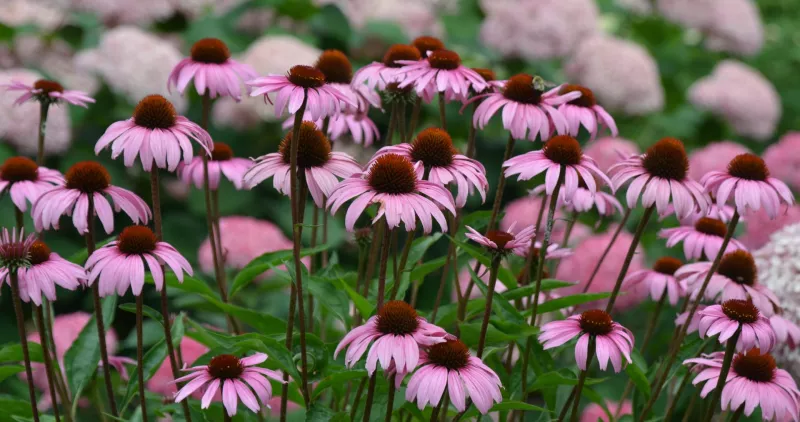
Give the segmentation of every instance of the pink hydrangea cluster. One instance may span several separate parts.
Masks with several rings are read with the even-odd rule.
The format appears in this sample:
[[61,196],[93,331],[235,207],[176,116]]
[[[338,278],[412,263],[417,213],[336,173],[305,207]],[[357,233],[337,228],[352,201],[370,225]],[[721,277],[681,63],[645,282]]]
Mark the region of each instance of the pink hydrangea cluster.
[[751,250],[760,248],[769,242],[771,235],[784,227],[800,222],[800,205],[795,205],[787,208],[785,212],[781,212],[776,219],[770,219],[764,209],[748,214],[745,223],[745,231],[738,239]]
[[689,158],[689,176],[696,180],[701,180],[704,175],[711,171],[726,171],[728,165],[732,159],[741,154],[751,152],[748,148],[738,143],[730,141],[722,141],[711,143],[701,148],[691,151]]
[[[529,195],[510,202],[505,206],[505,213],[500,223],[500,229],[506,231],[516,223],[516,227],[522,227],[535,226],[537,218],[544,197]],[[560,243],[563,239],[565,234],[567,223],[564,219],[569,216],[559,209],[556,212],[552,235],[552,242]],[[591,234],[591,229],[579,223],[576,223],[570,237],[569,243],[574,244]],[[545,208],[545,214],[542,218],[543,224],[546,219],[547,208]],[[543,235],[544,231],[539,229],[539,239]]]
[[800,189],[800,154],[796,154],[800,149],[800,132],[790,132],[781,137],[779,141],[769,146],[763,154],[763,158],[769,169],[772,176],[777,178],[783,181],[796,190]]
[[611,166],[632,155],[639,155],[641,152],[639,146],[635,143],[627,139],[611,137],[604,137],[588,144],[584,149],[584,153],[594,159],[597,165],[602,171],[607,172]]
[[392,22],[399,26],[409,38],[425,35],[440,36],[444,34],[444,28],[439,18],[442,9],[454,9],[446,3],[456,3],[451,0],[438,1],[428,0],[314,0],[318,4],[334,4],[340,8],[352,26],[356,28],[363,28],[370,22]]

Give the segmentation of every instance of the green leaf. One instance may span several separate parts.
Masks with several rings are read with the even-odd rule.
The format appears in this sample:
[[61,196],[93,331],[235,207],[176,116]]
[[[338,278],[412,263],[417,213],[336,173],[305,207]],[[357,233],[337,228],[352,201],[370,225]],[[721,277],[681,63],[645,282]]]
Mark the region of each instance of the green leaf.
[[634,363],[627,365],[625,369],[626,373],[639,391],[642,392],[645,397],[649,399],[651,394],[651,388],[647,378],[643,369],[634,361]]
[[417,265],[412,268],[410,279],[413,280],[422,280],[426,276],[444,266],[446,262],[446,257],[441,257],[425,262],[420,265]]
[[[532,296],[535,292],[535,285],[531,284],[508,290],[502,294],[508,301]],[[541,282],[540,291],[547,291],[570,286],[574,286],[574,283],[552,279],[543,279]]]
[[[502,296],[495,295],[499,297],[493,298],[492,304],[492,308],[499,317],[510,317],[511,320],[517,322],[523,322],[524,318],[515,307],[511,305],[508,301],[504,300]],[[487,296],[489,288],[474,271],[472,267],[467,267],[471,275],[472,279],[479,288],[484,297]]]
[[5,395],[0,397],[0,421],[4,422],[9,421],[7,422],[14,421],[14,416],[27,417],[32,416],[31,405],[29,400],[20,400]]
[[[528,389],[528,391],[533,391],[540,390],[544,388],[555,387],[562,385],[570,385],[572,386],[577,385],[578,381],[577,377],[568,370],[557,371],[549,372],[537,377],[533,384]],[[606,380],[606,378],[599,379],[593,378],[587,378],[584,385],[592,385],[600,383]]]
[[259,332],[265,334],[278,334],[286,332],[286,322],[267,313],[255,311],[242,307],[223,302],[215,297],[207,296],[203,296],[207,301],[222,311],[251,326]]
[[[85,247],[83,249],[70,256],[68,260],[73,263],[81,265],[85,263],[88,258],[88,251]],[[117,237],[113,236],[103,240],[96,244],[96,248],[102,247],[116,239]]]
[[[504,401],[494,405],[490,410],[490,412],[499,412],[516,410],[520,410],[528,412],[541,412],[549,414],[553,412],[546,409],[526,403],[519,401]],[[478,409],[471,405],[467,412],[465,412],[461,419],[466,421],[470,418],[478,416]]]
[[5,365],[0,367],[0,383],[7,378],[25,370],[24,366],[18,365]]
[[[271,268],[279,265],[285,261],[291,261],[293,258],[293,252],[290,248],[289,250],[284,250],[266,253],[254,259],[249,263],[236,275],[231,286],[229,296],[232,297],[245,287],[257,277]],[[307,248],[300,251],[301,258],[324,251],[330,248],[330,245],[322,245],[312,248]]]
[[[0,351],[0,363],[10,362],[17,363],[24,360],[21,344],[17,343],[12,343],[4,346]],[[28,342],[29,356],[32,362],[43,362],[42,350],[40,344],[32,342]]]
[[324,404],[314,403],[306,414],[305,422],[344,422],[350,420],[348,412],[335,412],[325,405]]
[[335,373],[323,379],[314,390],[312,394],[312,399],[316,399],[321,394],[328,388],[335,385],[344,383],[344,382],[360,378],[367,376],[367,372],[364,370],[343,370]]
[[[144,304],[142,309],[143,315],[145,315],[161,324],[163,327],[163,318],[160,312]],[[135,303],[126,303],[119,305],[119,309],[136,315],[136,307]]]
[[366,299],[347,284],[342,278],[338,278],[339,285],[348,295],[363,318],[369,318],[374,310],[374,306]]
[[[173,272],[167,272],[164,277],[168,287],[177,289],[189,293],[193,293],[215,297],[217,296],[217,292],[213,290],[203,281],[199,279],[185,275],[182,284],[177,278]],[[148,273],[145,277],[146,283],[154,284],[152,275]]]
[[410,249],[407,262],[410,263],[414,263],[422,259],[424,255],[430,247],[440,239],[442,235],[441,233],[435,233],[414,240]]
[[577,305],[603,299],[610,297],[611,293],[609,292],[604,292],[600,293],[582,293],[558,298],[547,301],[539,305],[537,310],[537,314],[542,314],[555,311]]

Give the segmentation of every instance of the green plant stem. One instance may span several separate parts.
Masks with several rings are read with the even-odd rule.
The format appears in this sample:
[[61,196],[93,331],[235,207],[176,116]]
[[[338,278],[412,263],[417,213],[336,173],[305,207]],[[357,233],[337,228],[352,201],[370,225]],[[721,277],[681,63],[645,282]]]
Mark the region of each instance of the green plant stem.
[[409,124],[409,129],[408,131],[409,137],[413,137],[416,130],[419,119],[421,108],[422,99],[418,96],[416,99],[413,107]]
[[[367,252],[368,246],[363,245],[359,244],[359,249],[358,262],[356,283],[355,290],[359,295],[362,291],[362,287],[364,282],[364,276],[366,271],[367,257]],[[361,321],[361,315],[359,311],[354,306],[353,313],[353,325],[355,326],[360,325]]]
[[44,165],[45,143],[46,130],[46,126],[48,114],[50,103],[46,101],[40,101],[40,118],[38,132],[37,155],[37,165],[41,166]]
[[388,264],[388,258],[390,246],[390,242],[393,230],[389,228],[387,220],[384,217],[383,222],[384,227],[383,242],[381,253],[379,274],[376,310],[380,310],[384,304],[385,294],[386,275]]
[[[506,182],[505,174],[501,167],[495,198],[493,204],[492,213],[486,230],[494,230],[497,220],[502,202],[504,189]],[[515,141],[512,135],[509,134],[509,136],[503,158],[503,162],[506,162],[512,155]]]
[[374,399],[374,395],[376,383],[377,372],[374,372],[369,379],[369,384],[367,390],[367,395],[363,417],[362,422],[369,422],[373,403]]
[[[44,364],[46,372],[51,402],[54,415],[56,422],[61,420],[58,407],[57,392],[54,379],[54,369],[48,349],[48,345],[47,336],[44,324],[44,315],[41,307],[33,305],[32,306],[36,321],[36,325],[38,329],[42,351]],[[63,400],[66,398],[62,396],[62,403],[68,403]]]
[[[572,211],[565,230],[563,239],[561,243],[562,247],[568,247],[570,238],[578,218],[579,213],[576,211]],[[562,261],[559,260],[554,263],[552,275],[553,274],[554,277]]]
[[668,293],[666,289],[665,289],[661,297],[657,303],[656,302],[656,307],[652,313],[652,315],[646,331],[642,345],[639,350],[643,354],[645,353],[654,333],[659,320],[660,314],[666,302]]
[[415,232],[410,230],[407,234],[402,251],[399,264],[394,276],[394,283],[390,295],[390,300],[397,300],[397,296],[402,278],[402,274],[405,270],[407,263],[411,247],[415,238]]
[[395,385],[396,378],[396,374],[392,374],[388,379],[389,390],[387,398],[387,406],[386,411],[385,422],[391,422],[392,418],[394,402],[394,398],[396,390]]
[[396,103],[392,103],[390,109],[389,124],[387,129],[387,133],[384,139],[384,145],[393,145],[392,139],[397,125],[397,107]]
[[148,422],[145,389],[144,364],[143,358],[144,354],[143,337],[143,295],[141,295],[136,296],[136,326],[137,348],[137,368],[138,384],[140,399],[140,404],[143,422]]
[[593,281],[598,273],[601,266],[605,261],[605,259],[618,238],[631,214],[632,210],[628,209],[624,214],[609,242],[602,254],[600,258],[595,265],[591,275],[583,288],[582,293],[587,293]]
[[594,356],[595,352],[596,340],[595,336],[590,336],[588,347],[588,354],[586,364],[586,370],[581,371],[575,391],[575,394],[572,403],[572,407],[571,422],[577,422],[579,414],[578,410],[580,402],[582,390],[584,386],[592,360]]
[[[448,244],[448,249],[444,266],[443,265],[439,286],[433,308],[430,315],[430,322],[435,323],[438,310],[439,309],[450,272],[451,262],[456,259],[456,246],[455,242],[451,241]],[[460,209],[454,217],[448,214],[447,217],[450,223],[449,231],[454,237],[460,224],[461,216]],[[458,283],[458,275],[454,268],[453,274],[456,276],[456,286]],[[459,304],[460,306],[461,300],[460,299]]]
[[486,303],[477,348],[477,358],[482,358],[485,346],[486,335],[487,333],[492,306],[492,302],[497,281],[498,270],[502,260],[502,255],[496,253],[491,262],[490,271],[490,278],[486,296]]
[[731,417],[729,421],[730,422],[738,422],[744,412],[745,406],[743,403],[735,412]]
[[406,110],[406,106],[405,101],[398,106],[399,108],[397,116],[397,123],[396,127],[399,135],[400,143],[408,141],[407,136],[408,138],[408,134],[407,127],[405,122]]
[[[287,328],[285,342],[285,346],[290,353],[292,352],[293,342],[293,336],[294,316],[296,309],[296,286],[292,283],[290,287],[290,297],[287,321]],[[288,371],[284,371],[283,380],[281,391],[280,421],[285,422],[287,417],[288,394],[289,388],[289,375]]]
[[621,268],[607,305],[605,311],[607,313],[611,313],[621,288],[622,283],[624,280],[634,256],[642,235],[651,216],[655,209],[655,204],[646,209],[632,240],[627,253],[626,258]]
[[[312,215],[311,240],[310,247],[314,249],[317,245],[318,230],[319,212],[319,208],[315,205],[313,206]],[[314,302],[313,295],[309,294],[308,301],[308,331],[314,333]],[[315,270],[316,255],[312,255],[310,258],[310,263],[308,269],[309,276],[313,274]]]
[[358,387],[355,395],[353,404],[351,408],[350,415],[350,421],[354,421],[356,412],[362,396],[365,385],[367,381],[368,377],[362,377]]
[[733,335],[733,336],[728,339],[725,354],[723,358],[721,371],[711,400],[708,404],[709,406],[705,416],[704,421],[709,422],[712,420],[715,410],[723,392],[730,369],[734,355],[736,351],[736,345],[741,333],[741,323]]
[[468,135],[466,153],[465,155],[469,158],[474,158],[476,146],[476,129],[472,122],[473,121],[474,113],[479,103],[475,102],[471,107],[472,111],[470,114],[469,118]]
[[[15,269],[9,269],[9,280],[12,292],[12,299],[20,343],[22,351],[26,376],[28,380],[33,380],[31,364],[27,338],[24,322],[24,316],[22,308],[22,303],[20,296],[19,286],[17,273]],[[34,383],[30,381],[27,383],[32,414],[34,422],[39,422],[39,417]]]
[[444,92],[439,92],[439,102],[438,100],[441,128],[446,131],[447,130],[446,113],[445,100],[445,96]]
[[[690,371],[688,371],[684,377],[678,390],[672,399],[667,409],[666,414],[664,421],[671,421],[672,416],[680,400],[681,395],[685,389],[690,383],[691,377],[694,374]],[[617,413],[620,411],[622,406],[619,406]],[[625,400],[624,400],[619,402],[621,403]]]

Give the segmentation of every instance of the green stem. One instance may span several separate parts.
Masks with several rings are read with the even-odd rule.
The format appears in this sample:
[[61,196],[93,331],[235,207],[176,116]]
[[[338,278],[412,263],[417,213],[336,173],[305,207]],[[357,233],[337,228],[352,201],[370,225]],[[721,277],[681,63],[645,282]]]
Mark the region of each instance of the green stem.
[[744,412],[745,406],[744,404],[739,407],[731,417],[732,418],[728,421],[731,422],[738,422]]
[[440,92],[439,95],[439,112],[440,116],[441,128],[446,131],[447,129],[446,115],[445,100],[445,96],[444,92]]
[[644,354],[655,331],[656,326],[658,325],[659,317],[667,298],[667,292],[666,288],[661,297],[657,303],[655,309],[652,313],[651,319],[648,325],[644,339],[641,347],[640,348],[640,353]]
[[582,390],[584,386],[590,365],[594,356],[595,352],[596,339],[594,336],[590,336],[588,347],[588,354],[586,364],[586,370],[582,370],[579,377],[574,396],[571,419],[572,422],[577,422],[579,414],[578,410],[580,402]]
[[583,288],[582,293],[587,293],[593,281],[598,273],[601,266],[604,263],[607,256],[617,239],[620,233],[621,233],[631,214],[632,210],[628,209],[624,214],[609,242],[602,254],[600,258],[596,263],[591,275]]
[[[488,225],[487,230],[493,230],[497,221],[502,201],[504,188],[506,182],[505,173],[501,167],[495,198],[493,205],[492,212]],[[506,162],[512,155],[515,141],[512,135],[509,135],[508,141],[506,147],[503,158],[503,162]]]
[[412,110],[408,133],[409,137],[413,137],[414,133],[415,133],[419,118],[421,107],[422,100],[421,97],[417,97],[414,106]]
[[148,421],[145,390],[144,363],[143,358],[144,354],[143,337],[143,297],[141,294],[136,297],[136,326],[137,348],[137,369],[138,383],[142,416],[142,421],[147,422]]
[[[448,279],[451,261],[455,260],[456,254],[456,245],[454,241],[449,242],[445,263],[443,267],[439,286],[433,308],[430,317],[430,322],[435,323],[438,310],[442,300],[446,284]],[[449,231],[454,237],[460,222],[461,215],[459,211],[455,217],[448,215],[447,216],[450,223]],[[456,286],[458,283],[458,275],[454,270],[454,274],[456,278]],[[461,302],[459,299],[459,306]]]
[[391,103],[391,109],[389,119],[389,123],[386,136],[384,138],[384,145],[393,145],[392,139],[396,128],[397,122],[397,107],[396,103]]
[[396,272],[394,278],[395,278],[390,295],[390,300],[397,300],[397,296],[401,282],[402,278],[402,274],[405,270],[407,263],[411,247],[415,238],[415,232],[410,230],[407,234],[403,249],[401,253],[400,261]]
[[48,114],[50,103],[46,101],[42,101],[40,104],[40,121],[38,131],[37,156],[37,165],[41,166],[44,165],[45,141],[46,130],[46,126]]
[[[290,287],[289,306],[287,320],[287,328],[285,340],[285,348],[292,353],[293,343],[293,338],[294,316],[296,309],[296,286],[292,283]],[[280,421],[285,422],[287,417],[288,394],[289,388],[289,375],[288,371],[284,371],[283,380],[281,391]]]
[[396,378],[396,374],[392,374],[388,379],[389,389],[387,399],[387,405],[385,418],[385,422],[391,422],[392,418],[394,402],[394,398],[396,390],[395,385]]
[[[51,402],[54,415],[56,422],[60,422],[60,416],[58,406],[59,402],[57,399],[57,391],[54,380],[55,376],[55,372],[48,349],[48,337],[45,328],[43,311],[41,307],[33,305],[33,309],[39,334],[43,357],[44,364],[46,372]],[[61,404],[62,403],[66,404],[65,397],[62,396]]]
[[350,421],[354,421],[356,412],[362,396],[365,385],[367,381],[367,377],[362,377],[356,392],[354,400],[350,413]]
[[369,422],[373,403],[374,399],[374,395],[376,383],[377,372],[374,372],[369,379],[369,383],[367,391],[367,395],[363,417],[362,422]]
[[[35,394],[32,372],[31,363],[26,332],[25,333],[24,318],[20,296],[18,278],[16,269],[10,269],[9,274],[9,280],[12,292],[12,299],[16,320],[19,338],[22,351],[25,370],[28,383],[27,383],[32,414],[34,422],[39,422],[39,415],[37,407],[36,392]],[[52,404],[56,407],[56,402]]]
[[642,235],[651,216],[655,209],[655,204],[646,209],[632,240],[628,250],[626,258],[622,266],[605,310],[606,313],[610,313],[613,309],[616,299],[619,294],[622,284],[635,254]]
[[502,257],[502,255],[496,253],[492,260],[490,270],[490,278],[486,296],[486,304],[479,337],[477,351],[477,358],[482,358],[484,350],[486,337],[492,306],[492,302],[496,285],[498,272]]
[[472,122],[475,110],[477,109],[478,104],[477,102],[472,105],[472,112],[469,117],[468,138],[466,151],[465,155],[469,158],[474,158],[476,146],[476,129]]
[[393,230],[388,227],[388,223],[384,217],[383,226],[384,224],[383,243],[381,253],[379,274],[376,310],[380,310],[384,304],[386,277],[391,236]]
[[712,419],[726,383],[727,377],[729,373],[732,362],[732,360],[736,350],[736,345],[741,333],[741,323],[735,333],[727,341],[727,345],[722,365],[721,371],[719,375],[717,383],[704,420],[710,422]]

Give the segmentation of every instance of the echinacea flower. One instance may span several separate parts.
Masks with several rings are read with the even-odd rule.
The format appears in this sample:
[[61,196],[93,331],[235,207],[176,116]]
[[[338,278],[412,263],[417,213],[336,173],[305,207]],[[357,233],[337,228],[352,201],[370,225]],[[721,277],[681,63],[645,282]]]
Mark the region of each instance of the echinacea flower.
[[578,367],[585,372],[589,350],[589,342],[591,336],[595,338],[595,351],[601,371],[606,369],[610,360],[616,373],[622,369],[622,356],[626,359],[628,363],[632,362],[630,355],[634,344],[634,337],[631,331],[613,320],[609,314],[599,309],[585,311],[579,315],[573,315],[562,321],[554,321],[542,326],[539,340],[543,345],[544,351],[562,345],[578,335],[579,337],[575,347],[575,357]]
[[30,250],[36,239],[35,234],[30,234],[26,237],[24,232],[24,228],[19,230],[15,228],[10,229],[4,228],[0,237],[0,267],[9,272],[16,271],[21,268],[26,267],[30,265]]
[[[208,185],[210,190],[217,190],[219,185],[220,179],[224,176],[233,184],[235,188],[241,190],[244,184],[244,176],[253,163],[248,159],[235,157],[230,146],[221,142],[215,142],[212,149],[210,158],[207,162],[208,176]],[[203,159],[200,157],[193,157],[190,163],[186,164],[181,163],[177,169],[178,175],[186,185],[194,184],[198,189],[202,189],[204,185],[204,176]]]
[[[800,392],[795,381],[787,371],[777,368],[776,362],[772,355],[757,348],[734,355],[721,396],[721,410],[734,412],[744,406],[744,415],[751,416],[756,407],[761,407],[762,421],[797,421],[800,414]],[[722,370],[724,353],[718,352],[703,357],[685,360],[683,364],[692,364],[700,366],[698,376],[692,381],[695,385],[706,382],[699,395],[704,398],[717,387]]]
[[389,83],[397,83],[401,81],[403,72],[405,71],[403,62],[419,61],[422,57],[419,51],[416,47],[402,44],[395,44],[390,47],[385,54],[381,62],[373,62],[361,68],[354,74],[352,82],[355,85],[365,84],[371,89],[376,89],[384,90]]
[[464,343],[456,339],[448,339],[447,341],[433,345],[420,355],[420,368],[410,377],[406,390],[406,400],[411,402],[416,401],[419,409],[423,410],[428,403],[433,407],[438,406],[446,389],[448,391],[450,402],[460,413],[466,409],[466,399],[468,395],[480,413],[484,414],[488,413],[493,404],[501,402],[502,398],[501,392],[502,384],[500,379],[494,371],[483,363],[479,358],[471,356],[467,347]]
[[677,304],[678,300],[683,294],[683,290],[680,284],[676,279],[674,273],[684,264],[680,260],[666,256],[657,260],[651,269],[644,269],[630,273],[624,280],[623,285],[629,288],[640,285],[648,291],[652,300],[659,301],[666,294],[671,305]]
[[528,180],[540,174],[545,172],[545,190],[548,196],[552,195],[559,181],[560,172],[563,165],[565,171],[563,183],[565,201],[571,201],[579,187],[579,179],[583,179],[587,190],[593,194],[597,192],[597,186],[596,177],[613,188],[611,181],[596,165],[593,159],[583,154],[580,145],[576,139],[568,135],[559,135],[549,140],[542,149],[519,155],[508,160],[502,164],[507,178],[517,175],[520,181]]
[[152,276],[156,289],[160,292],[165,278],[161,266],[165,265],[171,269],[178,280],[182,282],[184,272],[191,276],[193,272],[190,264],[175,248],[163,241],[158,241],[154,233],[147,226],[136,225],[126,227],[120,234],[117,240],[111,242],[95,251],[86,262],[85,266],[89,273],[89,286],[99,281],[99,294],[104,297],[115,293],[121,296],[125,294],[129,287],[134,295],[140,295],[145,282],[145,263]]
[[87,93],[75,90],[66,90],[62,85],[54,81],[41,79],[36,81],[31,85],[18,81],[12,80],[10,84],[5,84],[6,89],[10,91],[22,91],[23,93],[13,104],[18,105],[32,98],[41,103],[46,105],[55,104],[64,101],[68,103],[86,108],[89,103],[94,103],[95,99],[91,98]]
[[[313,122],[304,121],[299,130],[299,136],[297,162],[298,172],[303,172],[309,190],[317,207],[322,207],[324,198],[329,198],[341,178],[346,178],[360,172],[361,168],[353,158],[343,152],[331,152],[330,141]],[[271,177],[273,178],[273,187],[283,194],[291,196],[290,156],[294,133],[290,130],[281,143],[278,152],[265,155],[257,158],[252,166],[243,176],[244,185],[250,188]]]
[[291,68],[287,75],[278,75],[272,74],[252,80],[246,83],[252,88],[250,95],[255,96],[263,95],[266,101],[273,102],[269,97],[270,93],[277,92],[274,104],[275,116],[279,117],[288,108],[289,113],[294,116],[305,102],[305,109],[311,116],[311,120],[317,120],[341,112],[345,106],[357,107],[357,103],[341,91],[326,83],[325,75],[315,67],[303,65],[296,65]]
[[19,156],[8,158],[0,168],[0,195],[8,193],[15,206],[22,212],[26,212],[28,202],[33,204],[42,193],[56,186],[64,184],[64,178],[58,171],[39,166],[31,159]]
[[101,164],[91,161],[77,162],[65,174],[66,182],[64,186],[57,186],[41,194],[33,205],[32,215],[37,231],[53,228],[59,229],[59,220],[62,215],[72,216],[72,221],[79,234],[85,234],[88,230],[88,211],[90,194],[94,205],[94,209],[101,222],[106,233],[110,234],[114,228],[114,218],[111,204],[106,196],[110,197],[116,211],[124,211],[135,224],[141,223],[146,224],[151,217],[151,212],[147,204],[138,196],[134,193],[125,189],[111,185],[111,178],[108,172]]
[[[688,216],[683,218],[679,218],[680,224],[686,226],[693,226],[702,218],[709,218],[718,220],[724,223],[729,223],[733,216],[735,209],[728,205],[718,206],[712,194],[710,197],[711,202],[705,212],[698,212],[692,213]],[[667,214],[671,214],[674,210],[670,204]],[[740,222],[746,221],[744,217],[740,217]],[[665,214],[662,219],[668,217]]]
[[729,164],[727,172],[713,171],[705,175],[701,181],[707,191],[711,192],[716,198],[718,206],[724,205],[729,198],[733,200],[739,214],[745,215],[748,211],[758,211],[762,206],[772,220],[777,217],[781,203],[791,206],[794,202],[794,197],[787,185],[778,179],[770,177],[768,168],[762,159],[756,155],[748,153],[737,155]]
[[[687,334],[692,333],[698,330],[701,318],[700,313],[703,310],[708,306],[704,305],[698,305],[697,309],[688,325],[687,330]],[[675,320],[675,323],[677,327],[683,326],[686,322],[689,315],[689,310],[678,315]]]
[[269,378],[283,384],[283,376],[278,372],[257,366],[266,361],[267,355],[263,353],[256,353],[250,356],[242,358],[226,354],[216,356],[206,365],[195,366],[185,370],[191,373],[174,381],[175,383],[187,382],[178,392],[175,398],[176,403],[183,400],[199,389],[204,389],[201,401],[201,409],[207,409],[217,392],[221,392],[223,404],[228,415],[232,416],[236,415],[239,400],[254,413],[259,413],[262,405],[267,406],[272,396],[272,389]]
[[445,130],[438,128],[427,128],[420,132],[412,142],[389,146],[380,149],[373,157],[372,161],[386,154],[395,154],[408,158],[413,164],[417,177],[443,186],[454,184],[458,187],[455,201],[456,207],[461,208],[466,204],[467,198],[474,188],[480,195],[483,202],[486,198],[486,193],[489,184],[486,178],[484,166],[478,161],[467,157],[461,154],[454,148],[451,137]]
[[494,254],[499,254],[504,255],[513,252],[518,255],[524,257],[528,254],[532,238],[536,233],[536,227],[531,225],[517,232],[515,232],[513,223],[508,231],[490,230],[484,236],[470,226],[466,226],[467,232],[466,237],[486,248]]
[[[566,209],[567,211],[580,213],[589,212],[595,207],[601,216],[610,216],[617,212],[623,214],[622,206],[615,196],[599,190],[595,192],[590,191],[580,175],[578,178],[578,188],[568,202],[565,198],[565,190],[559,190],[558,206]],[[546,185],[540,185],[530,191],[531,195],[536,195],[545,194]]]
[[182,59],[174,68],[169,76],[167,86],[170,90],[174,85],[180,93],[184,94],[189,83],[193,80],[198,95],[208,94],[212,99],[221,96],[228,96],[239,102],[241,98],[241,83],[257,77],[255,70],[249,65],[238,62],[230,57],[230,51],[224,42],[215,38],[204,38],[194,43],[191,48],[190,57]]
[[616,124],[612,116],[601,106],[597,104],[594,94],[590,89],[583,86],[570,84],[563,84],[552,89],[544,94],[545,97],[564,95],[573,92],[580,92],[581,96],[571,100],[558,106],[558,110],[564,117],[568,123],[569,133],[572,137],[577,137],[582,126],[587,130],[590,135],[590,140],[594,140],[600,130],[601,126],[607,127],[612,137],[618,136],[618,132]]
[[[704,294],[704,299],[722,302],[732,299],[751,300],[760,311],[768,316],[772,315],[779,301],[772,291],[758,281],[758,272],[753,256],[745,250],[738,250],[724,254],[716,271],[711,277]],[[696,297],[706,277],[712,266],[712,262],[699,262],[683,266],[675,274],[676,278],[684,283],[692,298]]]
[[414,39],[410,44],[418,50],[422,58],[427,58],[429,54],[428,53],[433,51],[445,49],[445,44],[438,38],[430,36],[421,36]]
[[[658,237],[667,239],[666,246],[670,248],[682,242],[685,258],[688,260],[694,260],[703,258],[710,259],[714,259],[717,255],[723,244],[727,231],[727,227],[725,223],[720,220],[708,217],[701,217],[692,226],[683,226],[659,230]],[[725,250],[726,253],[741,249],[746,251],[746,247],[742,243],[735,239],[731,238]]]
[[354,105],[345,104],[342,113],[348,114],[361,113],[366,113],[370,106],[380,108],[381,104],[380,97],[373,89],[361,84],[352,84],[353,74],[352,64],[344,53],[338,50],[324,50],[313,66],[324,74],[326,85],[339,91],[344,95],[348,97]]
[[112,160],[123,154],[125,167],[131,167],[138,155],[144,170],[149,172],[154,162],[158,168],[174,171],[182,159],[185,164],[189,164],[193,155],[190,139],[196,141],[210,156],[213,143],[209,134],[198,125],[179,115],[172,104],[161,95],[149,95],[138,103],[131,118],[111,124],[95,145],[95,154],[99,154],[101,150],[111,145]]
[[424,60],[399,61],[404,67],[399,88],[403,88],[413,86],[418,96],[425,96],[425,93],[431,93],[438,92],[444,94],[446,99],[450,98],[465,101],[471,89],[479,92],[484,90],[486,86],[484,79],[476,72],[462,65],[460,56],[453,51],[441,49],[430,52]]
[[[29,266],[20,267],[17,271],[20,289],[20,299],[25,302],[32,302],[37,306],[41,306],[43,294],[50,301],[56,301],[56,285],[69,290],[75,290],[87,281],[87,274],[83,267],[65,260],[56,253],[52,252],[44,242],[37,240],[29,247]],[[11,282],[8,278],[9,272],[7,268],[0,268],[0,285]]]
[[672,202],[677,218],[684,218],[694,212],[706,212],[710,201],[702,186],[688,176],[689,161],[682,142],[673,138],[663,138],[652,146],[642,155],[630,157],[608,169],[612,177],[613,186],[619,188],[628,181],[633,179],[626,193],[628,207],[634,209],[641,194],[643,207],[656,206],[659,215],[666,215],[670,210],[668,206]]
[[566,119],[555,107],[580,97],[580,92],[572,92],[566,95],[544,96],[545,92],[537,87],[534,77],[527,74],[518,74],[505,81],[495,81],[494,85],[502,87],[498,92],[491,92],[474,96],[470,101],[481,101],[473,116],[473,125],[477,128],[483,129],[494,114],[503,109],[502,115],[503,125],[515,139],[523,139],[527,137],[530,141],[535,141],[538,135],[542,141],[547,141],[555,130],[559,135],[569,134],[569,126]]
[[736,345],[736,351],[746,351],[756,347],[766,351],[772,350],[777,341],[776,335],[768,320],[750,300],[732,299],[719,304],[708,306],[699,312],[700,319],[699,326],[699,334],[701,338],[709,337],[719,334],[718,340],[722,344],[729,340],[739,331],[739,335]]
[[398,227],[402,222],[408,232],[415,230],[417,218],[421,221],[424,233],[431,233],[434,218],[443,231],[447,232],[447,223],[440,207],[455,215],[455,204],[451,193],[440,185],[427,181],[418,179],[412,163],[405,157],[395,154],[385,154],[375,160],[365,173],[360,173],[342,181],[331,193],[328,205],[333,215],[347,201],[354,199],[346,213],[345,224],[348,231],[353,231],[355,222],[368,206],[372,204],[380,205],[373,222],[378,222],[384,217],[390,230]]
[[777,313],[769,318],[771,327],[772,327],[776,335],[777,342],[781,344],[787,344],[790,349],[794,350],[800,343],[800,327],[779,313]]
[[368,349],[366,363],[366,368],[370,376],[374,373],[379,362],[384,371],[394,368],[399,374],[405,374],[413,371],[420,362],[420,347],[428,347],[445,341],[447,334],[442,328],[429,323],[423,318],[419,317],[415,309],[403,301],[393,300],[385,303],[378,311],[377,315],[373,316],[364,324],[349,331],[335,349],[334,358],[346,347],[345,365],[352,368]]

